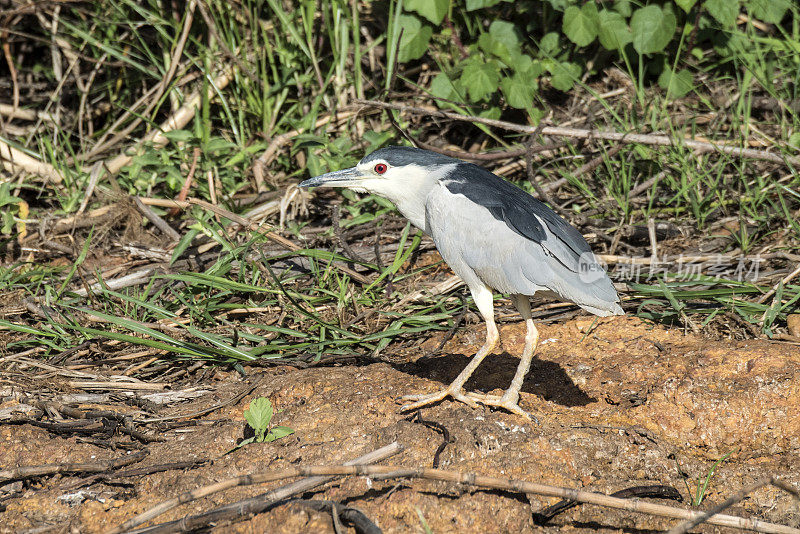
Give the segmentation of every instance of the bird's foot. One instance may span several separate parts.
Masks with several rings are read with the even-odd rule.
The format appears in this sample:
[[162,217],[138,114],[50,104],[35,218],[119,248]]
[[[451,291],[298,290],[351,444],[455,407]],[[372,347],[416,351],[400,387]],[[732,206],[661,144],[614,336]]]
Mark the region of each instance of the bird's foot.
[[485,405],[495,407],[501,408],[539,424],[538,419],[521,408],[518,403],[519,395],[509,395],[507,391],[503,396],[473,393],[468,393],[467,396],[472,400]]
[[413,403],[403,405],[399,411],[408,411],[417,409],[440,401],[449,396],[456,400],[464,403],[473,408],[478,408],[477,403],[472,399],[466,395],[460,387],[456,388],[452,386],[431,394],[420,394],[403,396],[401,400],[414,401]]

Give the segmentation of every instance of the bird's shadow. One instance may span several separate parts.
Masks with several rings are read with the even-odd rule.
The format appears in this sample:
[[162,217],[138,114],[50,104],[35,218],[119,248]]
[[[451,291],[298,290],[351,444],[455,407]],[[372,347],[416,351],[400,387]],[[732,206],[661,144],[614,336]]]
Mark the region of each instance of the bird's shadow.
[[[521,391],[539,396],[545,400],[569,407],[589,405],[597,400],[587,394],[576,385],[562,367],[556,363],[534,357],[529,371],[523,384]],[[504,352],[487,356],[465,385],[465,390],[485,393],[497,389],[504,390],[510,386],[520,359]],[[414,362],[396,366],[400,371],[449,385],[469,362],[472,357],[459,354],[443,354],[434,357],[424,356]]]

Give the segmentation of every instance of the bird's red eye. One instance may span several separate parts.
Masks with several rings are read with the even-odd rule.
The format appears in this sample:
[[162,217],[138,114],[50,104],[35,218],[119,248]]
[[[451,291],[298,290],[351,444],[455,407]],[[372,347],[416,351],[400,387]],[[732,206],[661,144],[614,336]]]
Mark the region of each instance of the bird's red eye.
[[384,174],[388,169],[387,165],[382,163],[379,163],[374,166],[374,171],[378,174]]

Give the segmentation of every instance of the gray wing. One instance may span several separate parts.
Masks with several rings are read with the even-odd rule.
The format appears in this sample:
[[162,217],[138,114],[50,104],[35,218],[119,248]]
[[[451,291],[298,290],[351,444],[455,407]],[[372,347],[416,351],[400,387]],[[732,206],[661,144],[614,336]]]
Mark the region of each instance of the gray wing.
[[444,258],[459,275],[469,283],[462,271],[472,270],[481,281],[501,292],[531,294],[539,290],[548,289],[596,314],[605,315],[622,313],[617,292],[580,233],[544,204],[520,189],[478,166],[463,164],[471,167],[468,174],[456,170],[442,181],[442,186],[429,197],[428,212],[431,234]]
[[[527,239],[543,244],[544,248],[566,267],[576,272],[579,267],[577,262],[581,255],[591,255],[591,249],[579,231],[572,226],[546,205],[523,190],[476,165],[464,163],[451,174],[452,179],[444,184],[451,193],[463,195],[473,202],[484,207],[497,219],[505,222],[510,229]],[[469,168],[464,169],[468,174],[459,171],[462,165]],[[458,178],[467,175],[470,179]]]

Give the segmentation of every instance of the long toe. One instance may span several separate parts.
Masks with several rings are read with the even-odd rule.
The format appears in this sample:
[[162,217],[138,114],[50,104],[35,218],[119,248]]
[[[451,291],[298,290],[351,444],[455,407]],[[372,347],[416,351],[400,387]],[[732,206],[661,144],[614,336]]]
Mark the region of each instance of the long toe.
[[402,397],[402,400],[415,401],[411,403],[403,405],[399,411],[408,411],[418,409],[423,407],[440,401],[449,396],[456,400],[464,403],[474,408],[478,408],[477,402],[466,395],[459,389],[447,388],[431,394],[425,394],[409,395]]
[[503,396],[489,395],[485,395],[473,393],[469,393],[468,396],[470,399],[485,405],[493,407],[502,408],[510,412],[525,418],[538,424],[538,420],[520,407],[517,400]]

